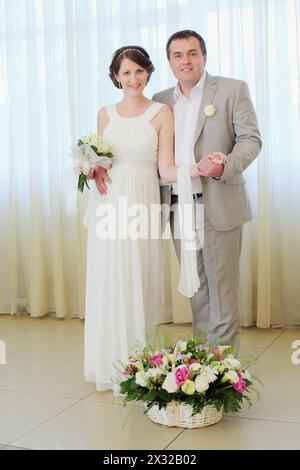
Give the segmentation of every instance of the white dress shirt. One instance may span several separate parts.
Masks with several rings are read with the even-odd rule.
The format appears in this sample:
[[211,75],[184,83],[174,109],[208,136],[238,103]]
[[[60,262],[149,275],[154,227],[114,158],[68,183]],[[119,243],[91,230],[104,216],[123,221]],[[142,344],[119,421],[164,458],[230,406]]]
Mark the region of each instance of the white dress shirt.
[[[181,92],[179,82],[174,91],[174,108],[175,130],[175,162],[176,166],[188,166],[196,163],[194,151],[194,147],[196,139],[196,127],[198,116],[203,94],[203,89],[206,76],[205,70],[202,76],[195,86],[191,89],[189,98],[185,97]],[[202,185],[200,177],[192,178],[192,189],[193,193],[202,193]],[[177,184],[172,184],[172,194],[178,194]]]

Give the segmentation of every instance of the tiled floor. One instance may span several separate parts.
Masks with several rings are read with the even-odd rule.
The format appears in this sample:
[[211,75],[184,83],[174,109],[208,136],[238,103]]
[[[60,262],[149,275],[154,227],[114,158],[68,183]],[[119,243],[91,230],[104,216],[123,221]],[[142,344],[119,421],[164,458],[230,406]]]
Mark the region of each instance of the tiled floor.
[[[49,317],[37,319],[21,316],[0,315],[0,340],[5,340],[7,355],[7,365],[0,365],[0,448],[9,450],[30,449],[183,449],[300,449],[300,366],[292,363],[292,342],[300,339],[300,329],[285,330],[281,329],[264,330],[255,328],[243,329],[241,343],[240,355],[255,355],[259,360],[252,369],[264,382],[260,400],[250,409],[245,408],[238,414],[227,414],[217,425],[188,431],[178,428],[168,428],[152,423],[139,405],[123,407],[120,399],[114,399],[110,392],[96,392],[93,385],[84,381],[82,373],[83,355],[83,322],[79,320],[61,320]],[[161,330],[170,332],[175,339],[185,335],[191,330],[191,325],[163,325]]]

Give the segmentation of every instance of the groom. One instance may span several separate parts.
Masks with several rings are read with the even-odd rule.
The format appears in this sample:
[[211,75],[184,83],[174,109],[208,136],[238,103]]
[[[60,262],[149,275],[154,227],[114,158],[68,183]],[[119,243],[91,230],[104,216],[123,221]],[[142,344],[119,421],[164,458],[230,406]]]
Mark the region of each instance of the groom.
[[[192,180],[193,187],[197,234],[200,239],[201,221],[196,219],[202,211],[197,210],[202,203],[204,207],[204,245],[197,250],[197,267],[201,285],[198,291],[191,299],[194,332],[206,330],[209,342],[221,340],[238,348],[240,329],[240,322],[238,304],[239,278],[239,261],[242,237],[242,226],[251,219],[251,210],[245,187],[245,180],[242,173],[258,155],[262,146],[255,113],[250,97],[247,84],[243,81],[227,78],[210,76],[205,70],[207,54],[204,40],[198,33],[188,30],[177,32],[170,37],[166,46],[168,60],[173,73],[177,80],[176,86],[154,95],[153,100],[169,105],[174,110],[175,126],[175,164],[184,166],[200,161],[202,177]],[[172,206],[170,221],[173,235],[178,222],[177,201],[177,186],[163,186],[161,193],[162,202]],[[180,239],[173,237],[178,258],[180,259]],[[213,155],[228,160],[225,164],[215,164]]]

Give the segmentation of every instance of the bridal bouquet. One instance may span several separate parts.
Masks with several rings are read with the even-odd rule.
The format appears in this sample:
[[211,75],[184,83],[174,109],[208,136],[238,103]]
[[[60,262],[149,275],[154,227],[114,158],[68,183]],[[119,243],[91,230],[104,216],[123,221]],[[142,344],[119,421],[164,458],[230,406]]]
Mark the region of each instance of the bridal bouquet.
[[87,180],[88,175],[91,169],[98,165],[107,169],[110,167],[113,156],[108,146],[103,141],[101,137],[96,134],[89,134],[79,139],[76,146],[72,148],[71,152],[73,159],[73,168],[78,174],[78,190],[83,192],[85,186],[89,187]]
[[[148,415],[150,411],[156,408],[157,412],[162,409],[169,408],[172,404],[174,412],[174,404],[189,405],[190,415],[200,414],[205,407],[211,408],[218,412],[224,409],[225,412],[235,412],[240,410],[244,400],[251,406],[252,401],[248,393],[255,391],[259,395],[253,384],[254,379],[248,370],[235,356],[231,346],[221,345],[214,347],[209,345],[201,338],[195,339],[181,340],[174,344],[168,344],[162,348],[156,349],[150,345],[136,352],[123,367],[118,369],[119,387],[125,403],[129,401],[137,401],[144,402]],[[161,424],[176,425],[163,422],[153,419]]]

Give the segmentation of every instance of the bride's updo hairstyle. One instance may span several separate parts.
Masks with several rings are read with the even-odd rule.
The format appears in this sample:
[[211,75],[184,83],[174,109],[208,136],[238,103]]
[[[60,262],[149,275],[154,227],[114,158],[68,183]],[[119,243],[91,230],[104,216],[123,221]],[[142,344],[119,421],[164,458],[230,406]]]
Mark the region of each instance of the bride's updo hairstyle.
[[119,82],[117,81],[116,76],[119,72],[122,62],[125,58],[129,59],[137,64],[143,68],[148,72],[147,83],[155,69],[149,55],[145,49],[139,46],[127,46],[117,49],[113,55],[111,64],[109,68],[109,76],[116,87],[120,88]]

